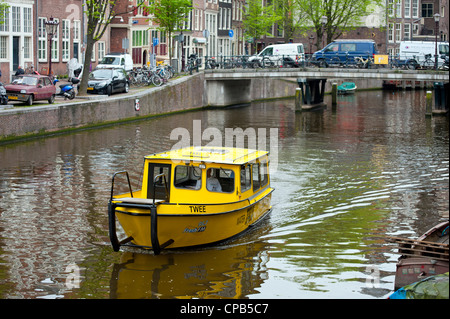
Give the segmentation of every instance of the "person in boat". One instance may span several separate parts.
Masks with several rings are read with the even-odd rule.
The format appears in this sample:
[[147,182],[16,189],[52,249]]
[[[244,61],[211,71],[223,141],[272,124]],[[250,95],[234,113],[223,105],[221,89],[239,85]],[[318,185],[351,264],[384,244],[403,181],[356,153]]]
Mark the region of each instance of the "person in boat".
[[209,191],[222,192],[222,189],[218,179],[212,176],[212,169],[208,169],[207,174],[207,188]]

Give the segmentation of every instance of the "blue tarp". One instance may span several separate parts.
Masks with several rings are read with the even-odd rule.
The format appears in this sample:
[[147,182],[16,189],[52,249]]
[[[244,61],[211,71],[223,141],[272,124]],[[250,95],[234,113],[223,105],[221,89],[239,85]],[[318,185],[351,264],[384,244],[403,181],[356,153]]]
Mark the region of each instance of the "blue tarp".
[[390,296],[389,299],[449,299],[449,271],[447,273],[426,278],[420,281],[403,287],[399,289]]

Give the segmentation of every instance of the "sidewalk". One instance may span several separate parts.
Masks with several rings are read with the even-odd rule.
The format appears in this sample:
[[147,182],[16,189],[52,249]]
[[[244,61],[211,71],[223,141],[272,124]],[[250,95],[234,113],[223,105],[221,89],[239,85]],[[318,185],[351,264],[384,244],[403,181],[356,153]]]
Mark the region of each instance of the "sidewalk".
[[[109,98],[107,95],[97,94],[88,94],[85,96],[78,96],[77,86],[79,85],[75,85],[76,96],[73,100],[65,99],[61,96],[56,96],[55,99],[54,104],[59,104],[80,102],[92,100],[97,100]],[[9,101],[7,105],[0,105],[0,111],[8,109],[26,107],[30,107],[22,102]],[[122,97],[130,95],[140,91],[141,90],[150,88],[148,87],[142,87],[136,88],[130,87],[129,93],[117,93],[112,95],[111,97]],[[60,90],[59,86],[61,85],[72,84],[67,79],[63,79],[55,84],[57,94]],[[33,106],[42,106],[49,105],[48,101],[44,100],[37,100],[39,101],[34,101]]]

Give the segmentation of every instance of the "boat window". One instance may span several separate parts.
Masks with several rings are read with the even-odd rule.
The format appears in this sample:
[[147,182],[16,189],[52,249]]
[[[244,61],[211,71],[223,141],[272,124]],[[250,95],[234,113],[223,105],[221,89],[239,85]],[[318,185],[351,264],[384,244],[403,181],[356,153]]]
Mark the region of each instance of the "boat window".
[[252,164],[252,173],[253,187],[253,191],[255,191],[259,189],[260,187],[260,166],[259,162],[258,164],[254,163],[256,164]]
[[206,187],[208,191],[217,192],[223,192],[230,193],[234,191],[234,173],[232,170],[221,168],[209,168],[207,171],[207,178]]
[[242,165],[241,168],[240,176],[241,180],[241,191],[242,193],[250,189],[251,185],[251,184],[250,165]]
[[188,189],[199,190],[201,187],[201,178],[202,172],[199,167],[184,165],[180,165],[175,167],[175,176],[174,183],[175,187]]
[[[149,163],[149,168],[148,191],[148,195],[147,193],[148,198],[153,198],[153,194],[154,190],[155,190],[155,198],[158,199],[169,200],[170,186],[170,175],[171,165],[165,164]],[[165,178],[159,178],[154,185],[154,178],[163,173]],[[154,188],[155,184],[155,189]]]
[[266,185],[268,182],[268,164],[267,160],[262,160],[260,164],[260,175],[261,185],[262,187]]

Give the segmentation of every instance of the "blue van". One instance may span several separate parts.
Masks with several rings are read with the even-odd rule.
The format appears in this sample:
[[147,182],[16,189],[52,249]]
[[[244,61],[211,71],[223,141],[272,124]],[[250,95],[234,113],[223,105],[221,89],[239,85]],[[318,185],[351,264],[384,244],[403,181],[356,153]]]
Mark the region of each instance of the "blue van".
[[321,67],[327,67],[331,65],[335,65],[356,64],[355,57],[361,57],[365,59],[369,57],[373,57],[373,55],[378,54],[376,43],[372,40],[335,40],[322,49],[314,53],[312,57],[311,62]]

